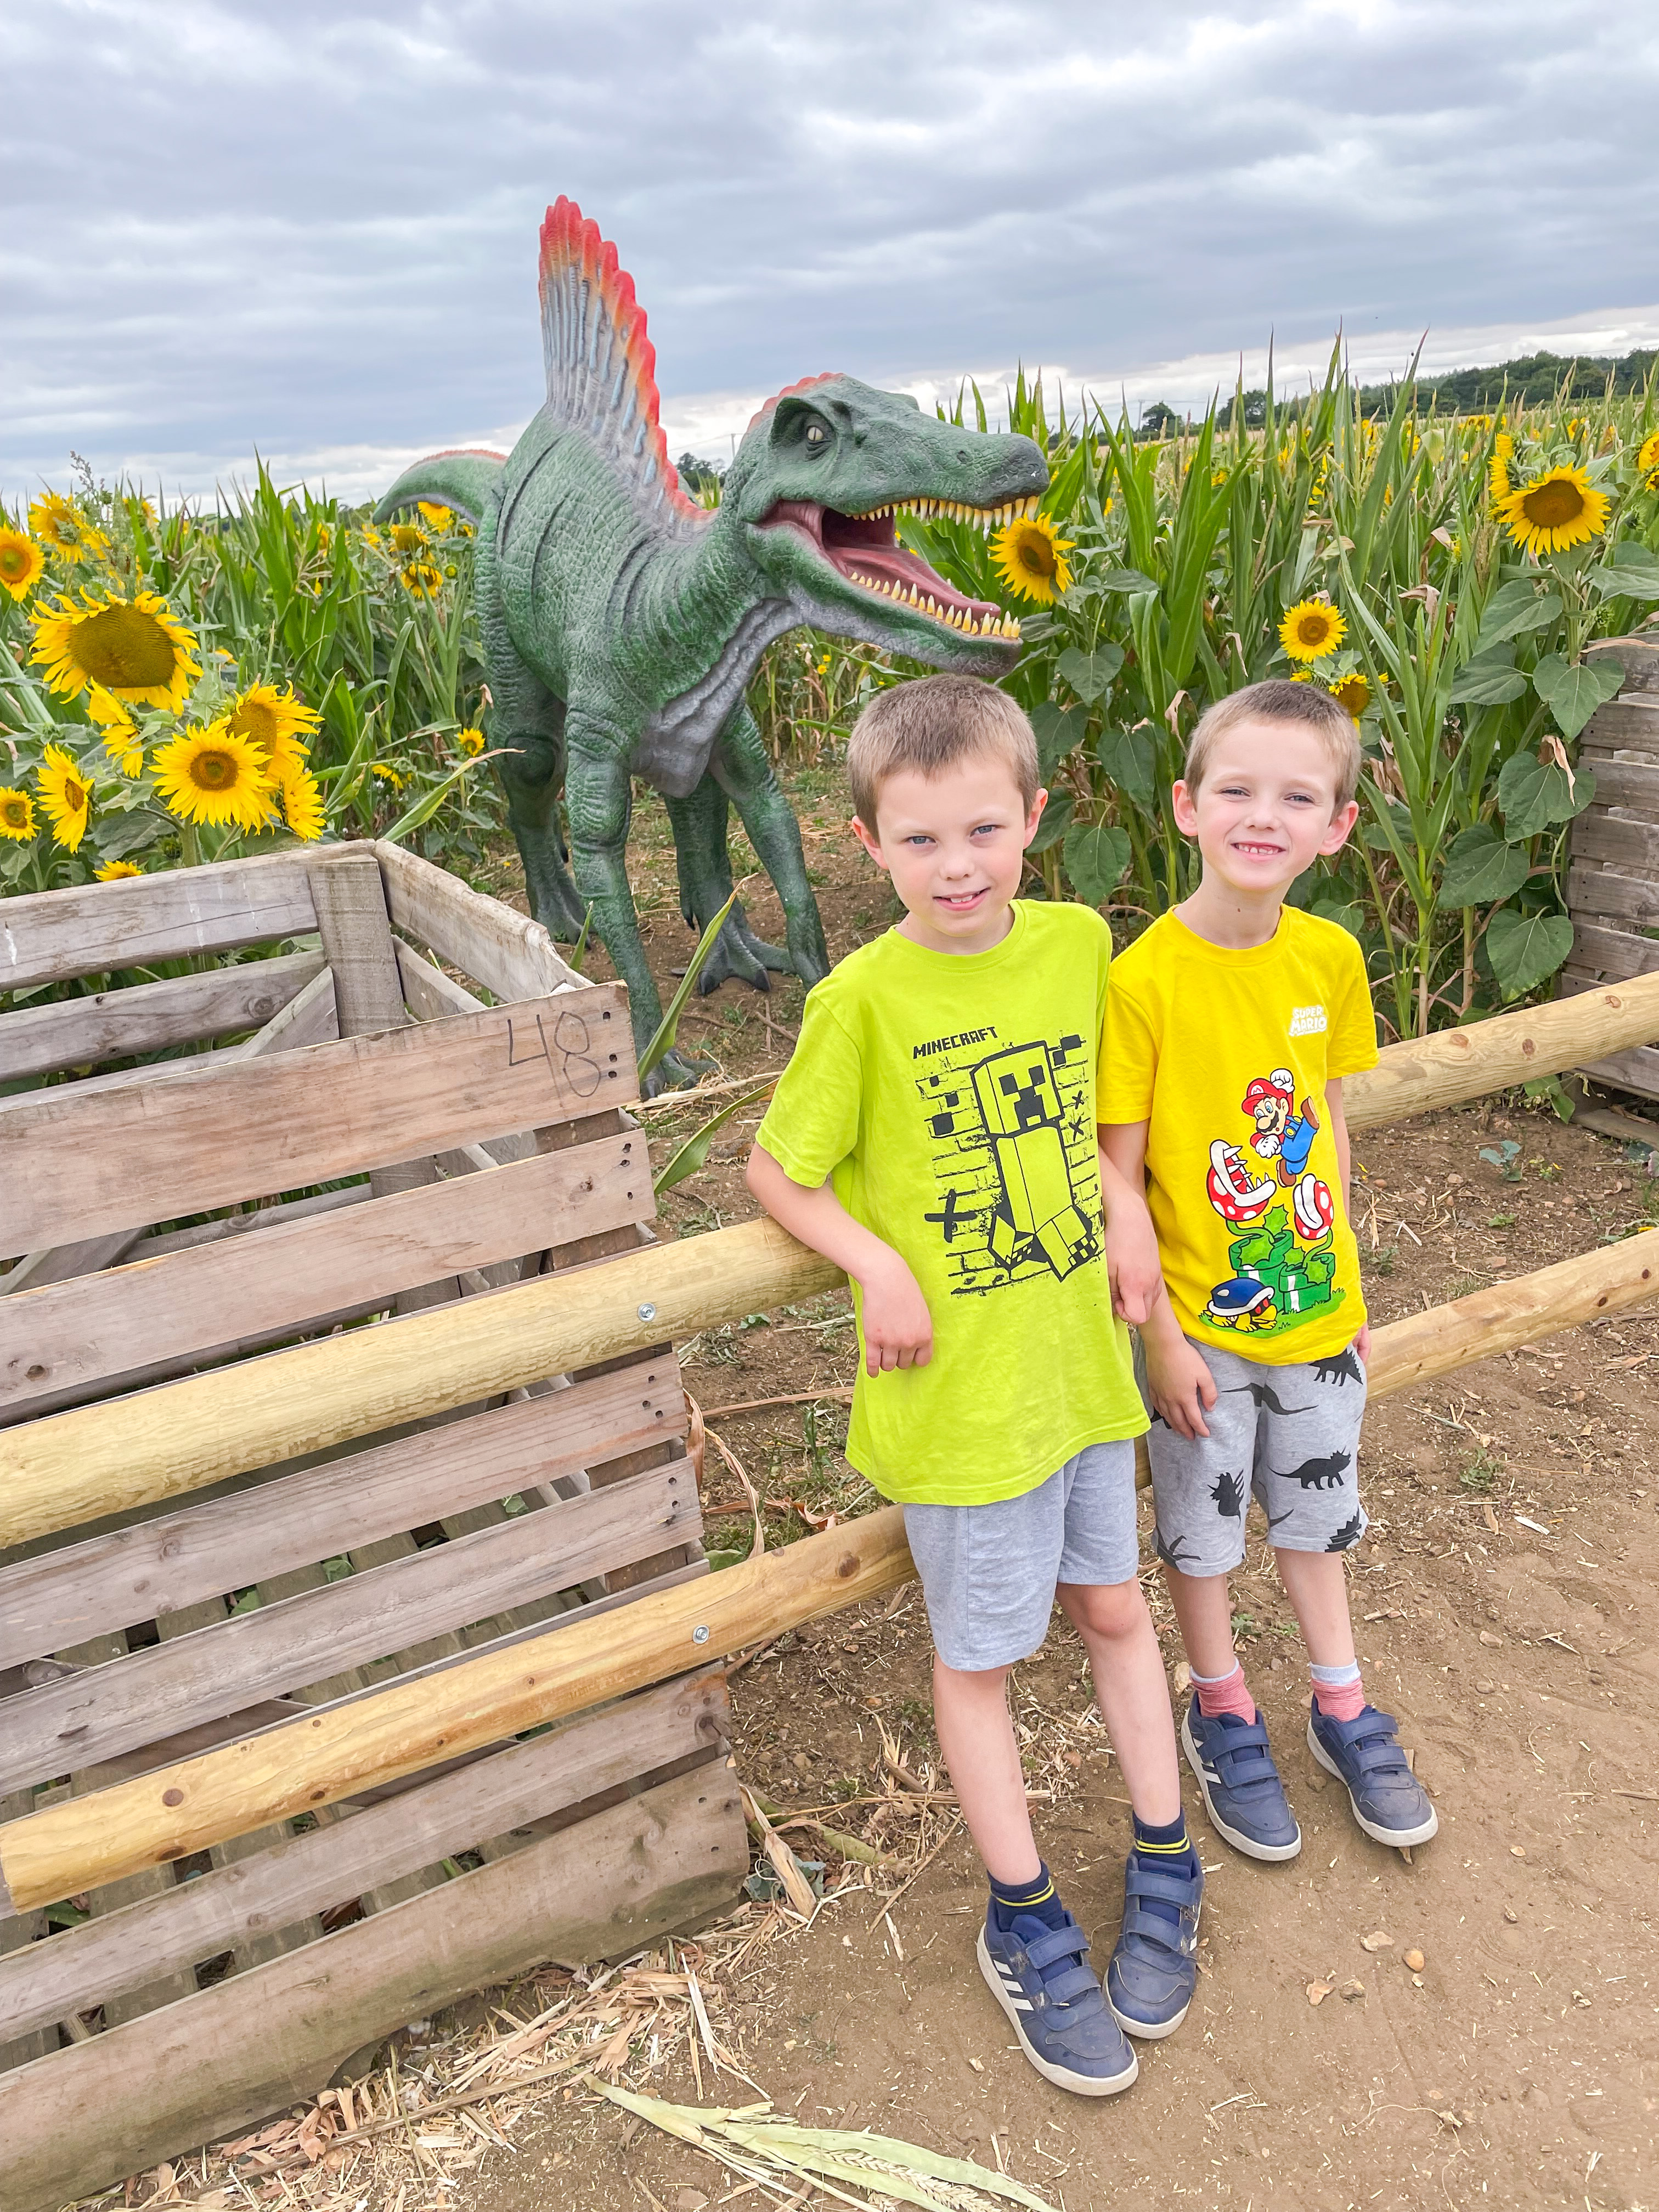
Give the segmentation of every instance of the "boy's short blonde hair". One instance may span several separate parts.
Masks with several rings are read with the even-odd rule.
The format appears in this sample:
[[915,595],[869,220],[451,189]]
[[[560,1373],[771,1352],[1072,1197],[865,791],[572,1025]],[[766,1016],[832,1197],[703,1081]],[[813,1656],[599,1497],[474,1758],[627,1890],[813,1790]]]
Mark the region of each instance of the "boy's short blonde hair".
[[1337,806],[1344,806],[1354,797],[1363,762],[1358,728],[1345,706],[1312,683],[1273,678],[1244,687],[1212,704],[1200,717],[1188,743],[1183,777],[1191,793],[1198,792],[1219,739],[1248,720],[1276,722],[1310,728],[1320,737],[1335,775]]
[[1004,761],[1012,774],[1028,813],[1041,785],[1037,747],[1031,724],[1017,703],[1001,690],[975,678],[957,674],[939,674],[899,684],[878,693],[856,721],[848,741],[847,768],[856,816],[873,833],[881,784],[894,774],[914,770],[930,779],[938,778],[962,759],[990,755]]

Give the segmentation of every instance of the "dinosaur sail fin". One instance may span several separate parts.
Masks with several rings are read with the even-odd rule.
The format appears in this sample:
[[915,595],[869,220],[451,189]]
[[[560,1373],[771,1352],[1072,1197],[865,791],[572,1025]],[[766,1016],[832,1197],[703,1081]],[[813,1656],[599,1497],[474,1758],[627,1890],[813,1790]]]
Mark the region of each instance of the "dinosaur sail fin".
[[636,303],[632,279],[620,269],[617,250],[572,200],[562,197],[546,214],[540,234],[540,295],[549,412],[592,443],[627,480],[644,512],[705,520],[704,511],[687,497],[668,458],[645,313]]

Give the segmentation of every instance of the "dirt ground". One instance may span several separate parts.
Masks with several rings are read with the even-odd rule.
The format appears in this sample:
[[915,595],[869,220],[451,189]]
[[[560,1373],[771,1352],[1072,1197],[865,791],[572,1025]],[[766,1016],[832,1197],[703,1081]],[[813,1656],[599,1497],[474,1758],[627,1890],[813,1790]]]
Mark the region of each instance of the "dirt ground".
[[[896,1862],[872,1889],[805,1826],[790,1833],[842,1893],[720,1996],[714,2029],[775,2106],[817,2124],[872,2128],[1000,2166],[1071,2212],[1131,2201],[1260,2206],[1638,2206],[1659,2197],[1659,1965],[1653,1948],[1659,1788],[1654,1596],[1659,1583],[1659,1316],[1650,1310],[1526,1347],[1371,1413],[1363,1454],[1371,1532],[1349,1559],[1360,1650],[1372,1699],[1395,1714],[1441,1813],[1441,1835],[1411,1863],[1366,1840],[1304,1746],[1307,1674],[1258,1518],[1235,1599],[1242,1651],[1305,1834],[1298,1861],[1260,1867],[1218,1842],[1188,1777],[1188,1810],[1208,1870],[1198,1998],[1176,2037],[1141,2049],[1141,2080],[1126,2096],[1095,2106],[1046,2086],[1021,2060],[972,1960],[983,1879],[948,1806],[896,1789],[882,1765],[884,1729],[915,1776],[936,1774],[925,1617],[914,1590],[780,1639],[733,1680],[738,1771],[782,1807],[864,1837]],[[1625,1145],[1500,1101],[1366,1134],[1356,1143],[1356,1206],[1373,1319],[1382,1322],[1583,1250],[1659,1213],[1659,1189]],[[769,1543],[806,1532],[805,1514],[856,1510],[870,1495],[839,1455],[853,1334],[841,1297],[726,1328],[682,1348],[688,1386],[706,1408],[823,1391],[822,1401],[711,1417],[767,1498]],[[1118,1921],[1129,1814],[1073,1634],[1058,1615],[1048,1646],[1014,1680],[1040,1839],[1104,1965]],[[732,2179],[696,2152],[568,2091],[446,2200],[465,2212],[635,2212],[726,2203]],[[832,778],[805,778],[796,796],[836,955],[891,918],[887,890],[843,834]],[[768,1002],[733,984],[696,1006],[682,1035],[735,1077],[782,1066],[800,1012],[799,984],[784,981]],[[754,1115],[723,1132],[708,1169],[664,1203],[664,1233],[696,1234],[752,1212],[740,1176]],[[660,977],[686,957],[659,810],[644,807],[637,835],[642,910]],[[750,1521],[735,1479],[708,1454],[709,1545],[745,1547]],[[699,2101],[684,2059],[647,2076],[656,2095]],[[657,1158],[707,1108],[651,1115]],[[1155,1569],[1145,1577],[1174,1676],[1181,1654]],[[750,905],[764,933],[775,933],[776,908],[762,880]],[[919,1876],[884,1915],[882,1896],[937,1844]],[[728,2080],[700,2100],[743,2104],[755,2093]],[[1518,1146],[1505,1175],[1480,1153]]]

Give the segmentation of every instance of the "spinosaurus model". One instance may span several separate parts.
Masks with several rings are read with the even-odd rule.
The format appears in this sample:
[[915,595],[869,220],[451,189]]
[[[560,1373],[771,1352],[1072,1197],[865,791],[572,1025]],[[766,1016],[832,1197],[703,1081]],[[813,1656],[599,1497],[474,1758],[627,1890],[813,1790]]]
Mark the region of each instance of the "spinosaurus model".
[[[792,969],[810,986],[828,972],[828,954],[796,824],[744,699],[747,684],[765,647],[801,624],[936,665],[996,678],[1018,658],[1018,623],[996,605],[963,597],[896,538],[896,517],[945,514],[988,529],[1033,509],[1048,476],[1041,450],[1026,437],[975,433],[924,416],[915,401],[836,374],[808,378],[769,400],[748,426],[712,513],[688,499],[667,457],[646,319],[612,245],[562,197],[546,216],[540,238],[540,295],[548,398],[509,455],[475,448],[437,453],[405,471],[376,508],[377,520],[418,500],[446,503],[476,522],[475,587],[501,776],[533,913],[559,939],[574,939],[587,915],[629,989],[635,1039],[642,1049],[661,1018],[624,869],[635,776],[661,793],[672,818],[684,918],[702,930],[731,896],[726,835],[729,799],[779,892],[786,919],[787,953],[761,942],[734,905],[700,980],[705,991],[731,975],[769,989],[769,970]],[[693,1080],[692,1070],[670,1054],[649,1086]],[[559,830],[560,788],[565,791],[574,878]]]

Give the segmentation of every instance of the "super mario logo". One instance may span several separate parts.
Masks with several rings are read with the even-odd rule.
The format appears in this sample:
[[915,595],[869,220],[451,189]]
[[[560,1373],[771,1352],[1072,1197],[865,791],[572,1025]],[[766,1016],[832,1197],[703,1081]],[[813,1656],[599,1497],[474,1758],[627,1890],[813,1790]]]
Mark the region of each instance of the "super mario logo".
[[1227,1247],[1233,1275],[1214,1286],[1202,1316],[1213,1327],[1262,1334],[1294,1325],[1295,1319],[1344,1295],[1332,1287],[1336,1267],[1334,1243],[1334,1207],[1329,1188],[1309,1166],[1321,1123],[1310,1096],[1297,1100],[1293,1074],[1283,1066],[1249,1082],[1239,1109],[1254,1127],[1243,1146],[1218,1138],[1211,1145],[1206,1194],[1213,1210],[1241,1232]]
[[1072,1033],[1053,1046],[1042,1040],[998,1052],[976,1061],[937,1069],[916,1080],[930,1137],[942,1205],[925,1218],[939,1230],[948,1250],[955,1296],[982,1292],[1040,1272],[1062,1278],[1098,1255],[1102,1248],[1096,1139],[1088,1103],[1088,1066],[1083,1037]]

